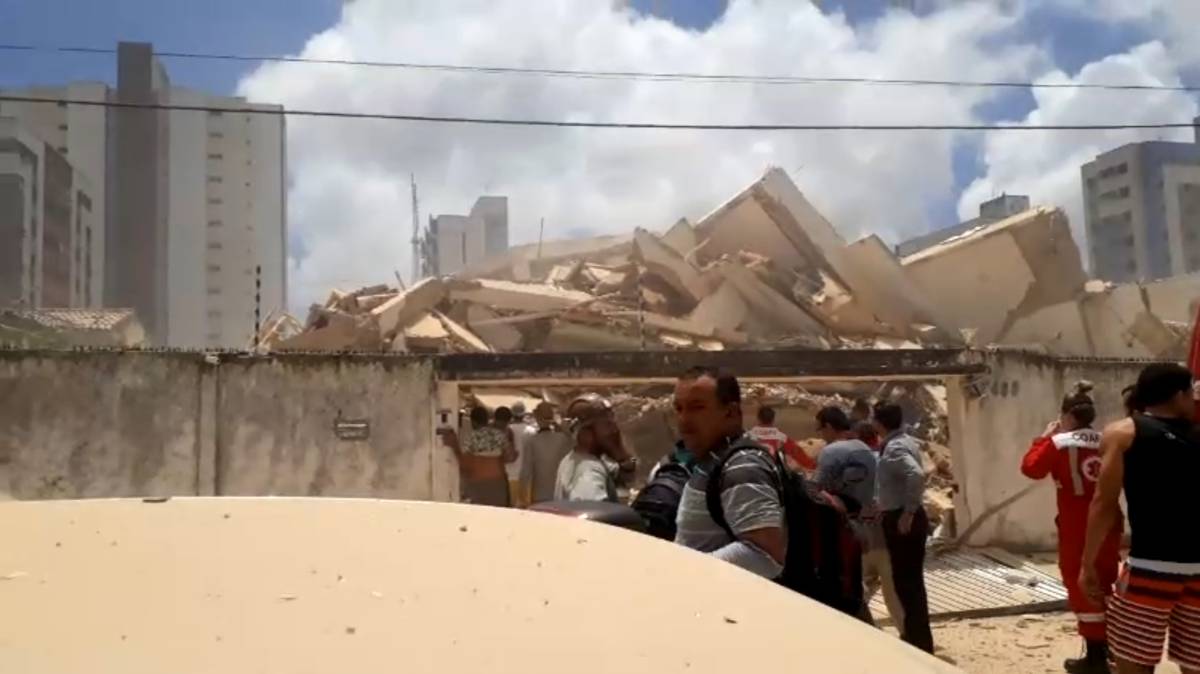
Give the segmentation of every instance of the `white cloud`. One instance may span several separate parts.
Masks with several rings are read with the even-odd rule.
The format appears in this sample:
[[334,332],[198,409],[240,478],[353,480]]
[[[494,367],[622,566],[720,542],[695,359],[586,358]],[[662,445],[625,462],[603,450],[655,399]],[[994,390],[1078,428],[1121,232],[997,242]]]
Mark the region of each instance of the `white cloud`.
[[[465,212],[479,194],[509,195],[513,243],[536,240],[539,217],[545,216],[547,239],[578,231],[611,232],[664,227],[682,215],[697,218],[758,176],[768,164],[783,166],[847,236],[874,231],[887,235],[927,230],[926,205],[953,193],[952,156],[955,133],[772,133],[538,129],[294,118],[289,119],[290,225],[303,238],[308,255],[292,269],[292,297],[303,305],[329,289],[391,278],[391,269],[409,270],[408,174],[414,171],[421,187],[423,212]],[[305,57],[561,67],[565,68],[972,79],[1020,79],[1045,66],[1043,53],[1013,36],[1018,19],[986,3],[960,3],[923,18],[897,12],[856,32],[839,16],[824,16],[810,5],[792,0],[733,0],[725,18],[705,31],[692,31],[614,8],[611,0],[417,0],[358,0],[345,6],[340,23],[311,39],[301,54]],[[983,89],[840,86],[753,86],[424,73],[393,69],[275,63],[262,66],[241,83],[242,95],[297,108],[514,118],[733,123],[967,123],[978,121],[974,109],[996,92]]]
[[[964,218],[976,216],[978,203],[1002,192],[1029,194],[1035,203],[1063,206],[1069,216],[1077,242],[1084,248],[1084,226],[1080,167],[1101,153],[1127,143],[1145,140],[1192,140],[1190,129],[1162,131],[1132,130],[1062,132],[989,132],[983,143],[986,174],[974,181],[961,195],[958,213]],[[1035,89],[1036,106],[1021,122],[1034,125],[1105,123],[1145,124],[1189,121],[1197,114],[1196,98],[1183,92],[1159,91],[1138,92],[1070,89]],[[1178,86],[1180,82],[1177,66],[1162,43],[1151,42],[1084,66],[1075,77],[1056,71],[1037,80],[1050,83],[1086,83],[1123,82],[1152,85]]]
[[1197,38],[1197,28],[1200,24],[1200,3],[1195,0],[1042,0],[1105,22],[1143,27],[1163,41],[1170,55],[1182,68],[1200,68],[1200,42]]

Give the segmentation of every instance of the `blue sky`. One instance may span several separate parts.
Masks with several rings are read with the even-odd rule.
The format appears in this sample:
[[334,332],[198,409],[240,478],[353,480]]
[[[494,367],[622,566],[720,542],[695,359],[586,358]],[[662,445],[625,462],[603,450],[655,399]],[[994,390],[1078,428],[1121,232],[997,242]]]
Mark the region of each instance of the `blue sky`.
[[[112,47],[120,40],[153,42],[159,49],[250,54],[273,54],[298,51],[311,35],[333,24],[340,13],[341,0],[0,0],[0,43]],[[42,84],[77,80],[113,81],[115,75],[113,58],[100,55],[4,52],[0,58],[0,85]],[[250,64],[203,61],[171,60],[167,65],[172,80],[180,85],[229,94]]]
[[[296,53],[311,35],[335,23],[342,4],[338,0],[35,0],[0,0],[0,43],[113,47],[118,40],[149,41],[164,50],[265,54]],[[1105,55],[1123,51],[1150,37],[1134,27],[1107,25],[1078,14],[1067,15],[1037,4],[1019,30],[1024,37],[1045,47],[1058,66],[1070,72]],[[82,80],[113,81],[113,58],[103,55],[0,52],[0,87]],[[173,83],[228,94],[252,64],[175,59],[167,63]],[[633,0],[633,7],[648,14],[657,10],[679,25],[701,30],[720,19],[727,0]],[[843,13],[853,25],[876,20],[885,10],[885,0],[825,0],[826,11]],[[1026,91],[1011,91],[982,110],[988,119],[1019,119],[1032,108],[1033,98]],[[954,154],[954,170],[957,188],[965,187],[980,170],[977,146],[966,140]],[[928,205],[931,222],[955,221],[956,194],[947,194],[945,199]]]

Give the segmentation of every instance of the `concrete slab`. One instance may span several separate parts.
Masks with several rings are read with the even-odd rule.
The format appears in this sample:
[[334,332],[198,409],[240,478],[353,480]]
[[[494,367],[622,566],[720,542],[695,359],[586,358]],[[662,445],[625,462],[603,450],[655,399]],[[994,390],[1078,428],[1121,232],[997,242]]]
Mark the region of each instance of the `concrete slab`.
[[971,230],[905,258],[901,263],[930,300],[943,311],[946,319],[961,328],[976,328],[976,344],[989,344],[996,340],[1016,321],[1041,309],[1073,299],[1082,292],[1087,279],[1065,215],[1058,209],[1036,208],[1000,221]]
[[407,291],[399,294],[371,311],[371,315],[377,322],[380,334],[386,335],[418,319],[438,304],[445,298],[447,289],[445,282],[437,278],[428,278],[419,282]]
[[926,297],[943,311],[947,319],[962,328],[976,328],[975,344],[984,345],[994,342],[1009,321],[1009,316],[1030,293],[1037,279],[1013,237],[1001,234],[977,239],[953,248],[942,243],[903,261],[908,275]]
[[694,324],[710,326],[716,329],[731,331],[740,331],[751,309],[732,283],[722,281],[718,288],[702,300],[688,316],[688,320]]
[[739,263],[730,262],[720,267],[720,272],[725,281],[733,286],[745,302],[752,308],[759,319],[788,333],[811,334],[822,334],[827,331],[824,326],[795,303],[758,279],[755,274]]
[[468,329],[459,324],[440,312],[435,311],[434,314],[456,341],[471,351],[485,353],[489,353],[493,351],[491,347]]
[[471,302],[495,309],[536,312],[561,310],[592,301],[594,297],[588,293],[560,288],[542,284],[522,283],[491,279],[461,280],[448,281],[449,296],[452,300]]
[[661,242],[686,259],[700,244],[695,232],[689,221],[685,218],[681,218],[660,237]]
[[500,318],[498,314],[483,306],[471,303],[467,308],[467,319],[468,327],[496,351],[519,351],[524,338],[521,332],[510,324],[498,323],[487,323],[480,325],[483,321],[494,321]]
[[[918,285],[911,279],[898,259],[878,236],[872,235],[847,245],[844,250],[846,280],[854,289],[853,306],[887,324],[896,335],[910,337],[916,336],[914,324],[934,325],[938,330],[934,335],[925,335],[943,343],[960,343],[961,339],[956,326],[944,316],[935,303],[929,300]],[[854,326],[850,324],[850,316],[838,313],[833,316],[834,322],[847,328],[878,328],[877,324],[866,326]]]
[[649,273],[656,275],[693,306],[709,293],[710,289],[698,269],[684,259],[681,255],[644,229],[635,230],[633,259],[641,263]]

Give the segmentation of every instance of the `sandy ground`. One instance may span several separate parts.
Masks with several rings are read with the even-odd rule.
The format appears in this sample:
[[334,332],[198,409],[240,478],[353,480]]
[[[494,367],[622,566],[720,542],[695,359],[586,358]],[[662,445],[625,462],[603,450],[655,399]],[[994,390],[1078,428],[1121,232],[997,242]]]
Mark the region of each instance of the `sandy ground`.
[[[1074,617],[1072,613],[1049,613],[998,618],[950,621],[934,624],[934,637],[938,654],[953,662],[969,674],[1046,674],[1063,672],[1062,663],[1065,659],[1080,656],[1082,644],[1076,632]],[[1028,558],[1046,573],[1060,577],[1053,555],[1037,555]],[[1161,664],[1155,674],[1179,674],[1179,670],[1174,664]]]
[[[1081,643],[1075,631],[1074,617],[1068,612],[1000,618],[953,621],[934,625],[934,636],[939,655],[945,656],[969,674],[1033,674],[1063,672],[1062,660],[1080,655]],[[1172,664],[1163,664],[1156,670],[1156,674],[1179,674],[1179,669]]]

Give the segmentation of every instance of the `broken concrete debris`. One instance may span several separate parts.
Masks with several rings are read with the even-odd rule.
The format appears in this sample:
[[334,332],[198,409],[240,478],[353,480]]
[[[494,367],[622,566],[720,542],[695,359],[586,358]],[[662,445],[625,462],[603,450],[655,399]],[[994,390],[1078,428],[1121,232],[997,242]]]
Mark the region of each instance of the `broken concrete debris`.
[[848,244],[780,169],[769,169],[764,176],[694,225],[682,218],[660,235],[639,228],[630,236],[540,243],[516,248],[448,278],[426,278],[406,290],[378,284],[353,291],[333,290],[324,304],[313,306],[302,331],[280,322],[259,348],[286,350],[386,350],[422,352],[592,351],[657,349],[906,348],[1004,345],[1030,347],[1061,355],[1158,357],[1175,356],[1186,342],[1186,328],[1200,293],[1200,274],[1146,286],[1089,282],[1065,215],[1058,209],[1036,208],[968,230],[901,260],[874,234]]

